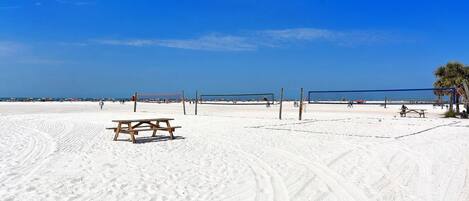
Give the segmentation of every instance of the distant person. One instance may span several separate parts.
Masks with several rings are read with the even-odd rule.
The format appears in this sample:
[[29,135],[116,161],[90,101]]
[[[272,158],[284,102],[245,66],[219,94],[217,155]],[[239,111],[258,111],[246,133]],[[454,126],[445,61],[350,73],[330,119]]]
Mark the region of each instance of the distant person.
[[102,100],[99,102],[100,110],[102,110],[104,105],[104,101]]
[[264,96],[263,100],[266,101],[266,107],[270,107],[271,105],[270,101],[265,97]]
[[404,105],[402,105],[401,108],[401,112],[406,112],[407,109],[408,111],[408,107]]
[[401,117],[406,117],[407,111],[408,110],[407,106],[403,105],[402,104],[400,113]]
[[348,106],[346,107],[350,108],[353,108],[353,101],[348,101]]

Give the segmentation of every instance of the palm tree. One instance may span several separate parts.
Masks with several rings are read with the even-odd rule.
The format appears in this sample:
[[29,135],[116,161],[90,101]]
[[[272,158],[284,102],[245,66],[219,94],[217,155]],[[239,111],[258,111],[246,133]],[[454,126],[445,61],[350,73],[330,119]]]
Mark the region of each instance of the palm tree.
[[[446,65],[438,67],[434,73],[434,76],[435,74],[437,80],[434,82],[434,86],[439,88],[444,87],[444,88],[451,87],[461,87],[463,80],[469,80],[469,66],[464,66],[464,64],[457,62],[448,62]],[[456,93],[456,111],[459,112],[459,103],[460,95]],[[452,94],[445,94],[447,95],[451,95],[452,97]],[[437,92],[440,93],[441,96],[441,92]]]

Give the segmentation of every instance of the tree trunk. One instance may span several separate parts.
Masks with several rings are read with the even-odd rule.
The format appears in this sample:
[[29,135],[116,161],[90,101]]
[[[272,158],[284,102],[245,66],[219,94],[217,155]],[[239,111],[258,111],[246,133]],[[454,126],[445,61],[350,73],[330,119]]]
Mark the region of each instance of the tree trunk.
[[452,93],[454,92],[450,93],[449,104],[449,109],[450,111],[454,111],[453,108],[454,97],[454,93]]
[[460,109],[459,105],[460,101],[460,95],[456,94],[456,101],[455,99],[456,107],[456,113],[460,113]]

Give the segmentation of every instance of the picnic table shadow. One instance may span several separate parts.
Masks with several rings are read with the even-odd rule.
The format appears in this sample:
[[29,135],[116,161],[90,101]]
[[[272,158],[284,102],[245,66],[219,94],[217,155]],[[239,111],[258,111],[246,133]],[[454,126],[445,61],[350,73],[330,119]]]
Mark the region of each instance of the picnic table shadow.
[[[136,144],[140,144],[158,142],[162,142],[176,140],[183,140],[186,138],[182,136],[173,136],[175,137],[171,140],[169,136],[163,135],[157,135],[154,137],[150,136],[138,137],[136,139]],[[131,140],[129,139],[117,139],[117,141],[123,141],[127,142]]]

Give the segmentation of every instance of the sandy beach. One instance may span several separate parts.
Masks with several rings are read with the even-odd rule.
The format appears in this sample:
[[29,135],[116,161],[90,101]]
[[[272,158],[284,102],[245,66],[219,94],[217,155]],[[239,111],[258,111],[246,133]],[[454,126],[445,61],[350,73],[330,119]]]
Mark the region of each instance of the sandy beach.
[[[284,105],[284,120],[278,120],[278,104],[268,108],[264,106],[237,106],[199,105],[199,116],[193,115],[194,104],[187,104],[188,115],[183,116],[181,104],[140,104],[138,113],[132,113],[132,103],[124,104],[106,102],[103,111],[99,111],[97,103],[88,102],[58,103],[0,103],[0,199],[5,200],[218,200],[274,200],[278,201],[297,200],[328,200],[361,201],[370,200],[403,201],[442,201],[469,200],[469,124],[466,120],[441,118],[441,114],[444,110],[430,106],[411,106],[428,109],[428,118],[420,118],[412,115],[406,118],[399,117],[398,106],[387,107],[358,105],[351,109],[343,105],[308,105],[302,122],[297,120],[297,110],[290,101]],[[121,135],[118,141],[113,141],[113,132],[104,128],[114,126],[111,120],[120,119],[151,118],[168,117],[175,118],[174,124],[183,127],[176,131],[176,139],[168,140],[166,133],[161,132],[159,137],[150,139],[151,133],[143,133],[138,136],[136,145],[128,141],[128,135]]]

